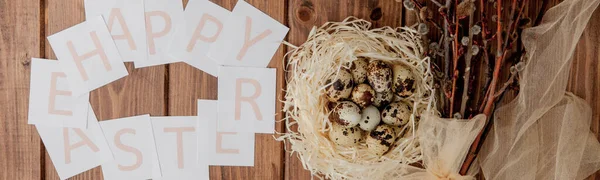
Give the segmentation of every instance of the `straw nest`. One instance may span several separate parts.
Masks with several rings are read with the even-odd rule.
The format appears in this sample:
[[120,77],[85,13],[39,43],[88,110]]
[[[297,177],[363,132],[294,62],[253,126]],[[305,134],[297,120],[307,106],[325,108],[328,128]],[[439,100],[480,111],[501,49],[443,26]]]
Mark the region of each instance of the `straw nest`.
[[[350,17],[341,22],[328,22],[319,28],[314,27],[311,31],[306,42],[299,46],[287,44],[293,48],[287,55],[289,59],[286,69],[287,73],[287,88],[284,103],[286,133],[279,133],[277,139],[286,142],[287,151],[296,152],[304,167],[317,177],[331,179],[390,179],[399,177],[405,172],[406,165],[420,162],[422,157],[415,132],[421,111],[435,110],[434,98],[433,77],[429,57],[424,56],[427,48],[423,46],[421,37],[413,28],[396,28],[384,27],[370,30],[371,24],[364,20]],[[328,77],[337,75],[341,68],[348,68],[357,57],[382,60],[390,64],[404,64],[417,76],[416,89],[412,96],[396,99],[413,105],[412,113],[409,123],[403,129],[410,134],[396,140],[394,146],[384,155],[380,157],[367,152],[367,148],[364,142],[356,146],[350,147],[338,146],[329,140],[327,133],[332,124],[328,119],[329,111],[327,107],[328,101],[324,94],[325,87],[329,85],[325,83]]]

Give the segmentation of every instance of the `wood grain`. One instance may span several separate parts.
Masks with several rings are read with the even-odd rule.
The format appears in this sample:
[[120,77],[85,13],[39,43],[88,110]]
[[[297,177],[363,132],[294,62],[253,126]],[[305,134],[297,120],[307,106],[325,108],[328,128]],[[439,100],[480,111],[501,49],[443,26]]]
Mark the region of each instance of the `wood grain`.
[[[166,114],[164,87],[165,89],[165,66],[156,66],[138,69],[134,69],[132,63],[126,63],[129,75],[93,91],[90,95],[90,102],[99,121],[145,114],[149,114],[153,116],[161,116]],[[46,37],[72,26],[85,21],[83,0],[46,0]],[[89,180],[102,179],[101,167],[90,170],[71,178],[74,179]],[[52,163],[46,154],[45,179],[59,179]],[[52,60],[56,58],[48,42],[45,40],[46,52],[46,57]]]
[[[591,129],[599,138],[600,122],[600,115],[599,117],[600,109],[600,63],[599,65],[600,57],[600,9],[596,9],[587,27],[584,31],[580,40],[574,52],[573,63],[571,66],[571,70],[569,82],[567,89],[567,91],[572,92],[579,97],[583,98],[591,107],[593,111],[591,125]],[[600,172],[597,172],[587,179],[600,179]]]
[[43,162],[43,147],[38,134],[33,126],[27,124],[30,68],[30,58],[40,56],[41,50],[40,37],[40,19],[44,17],[40,12],[41,3],[37,0],[25,0],[21,1],[7,0],[0,0],[0,179],[41,179],[44,173],[41,165]]
[[[45,37],[77,24],[84,20],[83,0],[0,0],[0,179],[59,179],[34,127],[27,124],[30,63],[30,57],[56,58]],[[129,63],[125,63],[130,75],[92,92],[90,100],[99,120],[105,120],[143,114],[150,114],[154,116],[196,116],[196,99],[217,99],[217,79],[184,63],[180,63],[136,69]],[[319,26],[328,21],[340,21],[349,16],[354,16],[371,21],[374,27],[389,26],[398,26],[413,23],[417,16],[407,11],[403,11],[402,4],[392,0],[355,1],[351,0],[332,1],[326,0],[249,0],[248,2],[290,28],[286,41],[298,45],[305,41],[312,26]],[[271,179],[302,180],[311,178],[310,173],[303,168],[295,154],[285,153],[283,144],[274,140],[272,135],[256,134],[255,167],[210,167],[211,179]],[[578,45],[574,57],[568,90],[585,99],[593,108],[592,130],[599,138],[600,124],[600,63],[600,10],[596,10]],[[277,98],[282,99],[285,85],[283,68],[286,64],[283,56],[288,48],[281,45],[268,67],[277,68]],[[85,180],[102,179],[101,168],[96,168],[71,178]],[[532,19],[541,7],[541,1],[531,1],[530,6],[526,11]],[[211,0],[231,11],[237,0]],[[282,104],[278,102],[276,119],[282,119],[281,109]],[[548,0],[546,10],[559,2],[559,0]],[[283,124],[277,122],[276,129],[283,132]],[[596,173],[588,179],[600,179],[600,174]]]
[[[217,78],[210,75],[184,63],[177,63],[169,65],[168,82],[168,115],[175,116],[193,116],[197,115],[196,109],[197,105],[197,99],[211,99],[216,100],[218,92],[217,87]],[[230,167],[210,166],[210,179],[282,179],[284,166],[283,159],[283,143],[275,141],[273,135],[269,134],[256,134],[255,139],[255,162],[254,167]],[[246,1],[271,17],[285,25],[285,1],[277,0],[251,0]],[[284,47],[280,46],[268,67],[277,69],[277,99],[282,99],[283,77],[283,64]],[[213,0],[213,2],[229,10],[232,10],[237,0]],[[284,124],[276,123],[276,131],[281,132]],[[276,107],[279,113],[283,104],[278,101]],[[277,114],[276,119],[281,119],[283,115]]]
[[[364,1],[342,0],[338,1],[318,0],[290,0],[288,4],[288,22],[290,29],[288,37],[289,42],[295,45],[299,45],[306,41],[309,31],[315,26],[321,26],[323,23],[331,21],[341,21],[349,16],[353,16],[370,21],[374,27],[390,26],[395,27],[400,26],[402,22],[402,4],[392,0],[370,1]],[[286,153],[285,180],[307,179],[311,178],[310,172],[304,169],[296,153],[292,154]]]

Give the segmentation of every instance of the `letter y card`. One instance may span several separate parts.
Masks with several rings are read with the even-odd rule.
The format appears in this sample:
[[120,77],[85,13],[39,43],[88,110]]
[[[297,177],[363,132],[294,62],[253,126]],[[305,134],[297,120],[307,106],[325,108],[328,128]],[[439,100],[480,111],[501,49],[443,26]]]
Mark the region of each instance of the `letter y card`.
[[225,22],[221,36],[223,38],[218,38],[211,46],[208,56],[222,65],[229,66],[258,67],[266,68],[290,28],[283,25],[276,20],[265,14],[243,0],[239,0],[233,10],[229,20]]

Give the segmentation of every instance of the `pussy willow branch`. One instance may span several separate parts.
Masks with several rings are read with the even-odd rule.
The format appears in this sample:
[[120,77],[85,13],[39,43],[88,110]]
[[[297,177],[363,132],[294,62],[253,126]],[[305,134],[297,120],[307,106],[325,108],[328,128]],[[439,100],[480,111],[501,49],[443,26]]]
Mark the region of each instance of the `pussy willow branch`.
[[[448,28],[449,28],[449,23],[447,19],[449,15],[449,8],[451,4],[451,0],[446,0],[445,7],[447,7],[444,15],[444,52],[444,75],[445,75],[444,79],[445,79],[449,76],[450,58],[450,40]],[[446,91],[446,87],[447,87],[445,82],[442,83],[443,90],[444,95]],[[451,112],[449,110],[448,112],[448,116],[450,116]],[[443,101],[446,102],[448,101]]]
[[[456,83],[459,73],[458,69],[456,68],[458,67],[459,51],[458,32],[459,28],[459,18],[457,14],[455,13],[454,16],[455,16],[454,20],[455,20],[454,42],[453,55],[453,62],[452,83],[452,87],[450,99],[450,105],[449,116],[453,116],[455,101],[454,103],[456,92]],[[455,12],[456,12],[457,7],[459,3],[458,4],[458,0],[455,0]]]
[[[461,168],[460,174],[464,175],[468,170],[475,159],[483,142],[487,134],[486,128],[487,130],[491,124],[491,119],[494,107],[495,107],[496,103],[495,99],[497,98],[495,91],[499,80],[499,76],[504,60],[507,55],[509,45],[503,47],[501,43],[502,33],[501,9],[501,0],[498,0],[497,13],[498,17],[497,22],[498,30],[496,35],[499,40],[498,52],[503,52],[497,59],[494,67],[494,71],[491,83],[489,89],[489,93],[487,96],[487,101],[483,112],[486,116],[488,118],[484,130],[482,130],[474,141],[470,148],[469,152],[466,159]],[[511,12],[511,23],[517,22],[520,18],[525,5],[527,4],[527,0],[523,1],[519,9],[519,13],[517,17],[514,16],[515,9],[517,5],[517,0],[513,0],[513,4]],[[509,24],[509,31],[506,36],[510,36],[511,31],[513,31],[513,28],[516,29],[516,25]],[[503,94],[504,90],[500,93]],[[516,20],[513,20],[514,17]],[[510,78],[511,81],[513,78]]]
[[[482,32],[481,30],[482,36],[483,52],[482,57],[484,62],[488,64],[488,68],[486,68],[486,79],[483,90],[481,92],[481,97],[485,97],[488,95],[486,95],[491,79],[491,64],[489,56],[488,49],[487,29],[486,27],[487,21],[485,13],[485,0],[479,0],[480,9],[479,7],[479,9],[481,22]],[[484,107],[485,102],[485,98],[484,98],[482,102],[481,101],[481,106],[478,110],[478,112],[482,112]]]
[[[503,59],[505,53],[501,53],[502,41],[502,23],[501,19],[502,15],[502,0],[497,0],[497,30],[496,34],[497,42],[497,57],[494,68],[492,80],[489,89],[489,93],[486,98],[487,100],[483,113],[489,118],[492,112],[492,108],[494,101],[494,96],[496,87],[499,77],[500,71],[502,67]],[[461,175],[465,175],[473,162],[477,156],[477,152],[480,146],[480,142],[482,137],[483,131],[481,131],[475,140],[472,144],[470,148],[466,158],[459,172]],[[488,123],[489,119],[486,122],[486,127]]]
[[467,53],[465,56],[465,67],[464,76],[463,91],[461,100],[460,113],[463,117],[467,117],[465,113],[468,100],[469,99],[468,94],[469,85],[471,68],[472,48],[473,42],[473,33],[470,27],[474,26],[473,25],[473,14],[472,12],[469,16],[469,31],[468,29],[469,36],[468,34],[469,42],[467,48]]
[[498,92],[498,93],[494,95],[495,97],[493,98],[498,99],[503,93],[504,95],[504,93],[509,86],[513,83],[515,78],[517,74],[518,73],[515,73],[511,74],[509,79],[504,84]]

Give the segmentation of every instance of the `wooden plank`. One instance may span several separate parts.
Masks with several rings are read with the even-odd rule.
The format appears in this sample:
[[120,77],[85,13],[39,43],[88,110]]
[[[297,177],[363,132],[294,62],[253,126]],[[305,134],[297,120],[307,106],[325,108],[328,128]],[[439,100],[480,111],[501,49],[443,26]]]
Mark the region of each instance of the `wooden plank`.
[[43,174],[42,158],[43,148],[38,134],[34,126],[27,124],[30,68],[30,57],[39,57],[42,49],[40,43],[41,20],[43,15],[40,11],[42,4],[37,0],[24,0],[20,1],[8,0],[0,0],[0,124],[0,175],[0,179],[40,179]]
[[[193,116],[197,115],[196,108],[197,99],[217,99],[217,78],[211,76],[184,63],[169,64],[168,97],[168,115],[175,116]],[[226,167],[210,166],[210,179],[282,179],[284,165],[283,160],[283,146],[281,142],[276,142],[271,134],[256,134],[255,151],[255,163],[254,167]],[[273,18],[286,25],[285,18],[285,1],[277,0],[271,0],[267,1],[259,0],[249,0],[248,2]],[[284,48],[282,45],[275,54],[271,62],[268,67],[273,68],[277,68],[277,89],[283,89],[283,62]],[[215,3],[229,10],[232,10],[237,0],[211,0]],[[281,123],[276,123],[276,130],[281,132],[283,127]],[[281,112],[282,104],[278,102],[276,107],[278,112]],[[277,95],[278,99],[282,98],[282,91],[278,90]],[[278,114],[275,119],[281,119],[282,115]]]
[[[290,0],[288,4],[288,19],[290,30],[288,37],[289,42],[295,45],[299,45],[306,41],[309,32],[313,26],[320,26],[324,23],[330,21],[341,21],[350,16],[354,16],[372,22],[374,27],[390,26],[395,27],[400,26],[402,22],[402,4],[398,2],[390,0],[372,1],[361,1],[345,0],[337,1],[315,0]],[[292,154],[286,153],[285,180],[306,179],[311,179],[310,172],[304,169],[296,154]]]
[[[592,118],[591,129],[599,138],[600,122],[600,75],[600,43],[600,9],[596,9],[580,40],[574,53],[569,82],[567,90],[584,99],[591,106],[593,113]],[[600,179],[600,172],[596,172],[597,173],[587,179]]]
[[[99,121],[137,115],[148,114],[155,116],[165,115],[166,111],[165,102],[165,66],[156,66],[138,69],[134,69],[132,63],[125,63],[130,75],[125,77],[93,91],[90,95],[90,101]],[[46,19],[46,36],[53,34],[84,21],[85,17],[84,12],[83,0],[47,0]],[[72,179],[92,180],[93,179],[102,179],[102,175],[100,167],[98,167],[76,176]],[[55,169],[48,156],[46,156],[46,173],[45,178],[50,179],[58,179]],[[56,58],[49,44],[45,40],[46,52],[46,57],[52,59]]]

